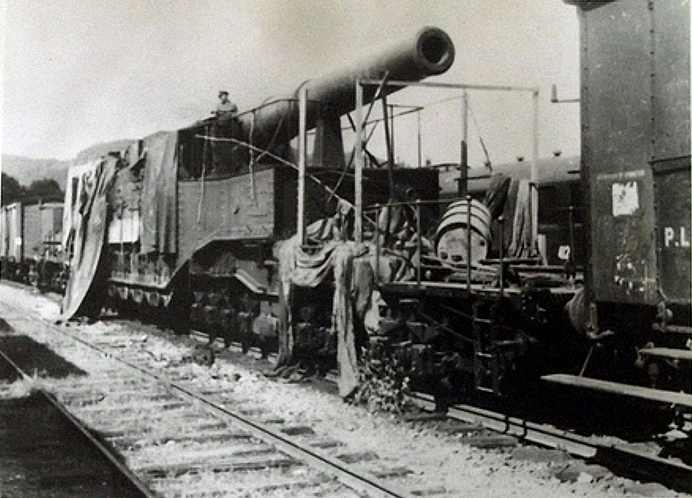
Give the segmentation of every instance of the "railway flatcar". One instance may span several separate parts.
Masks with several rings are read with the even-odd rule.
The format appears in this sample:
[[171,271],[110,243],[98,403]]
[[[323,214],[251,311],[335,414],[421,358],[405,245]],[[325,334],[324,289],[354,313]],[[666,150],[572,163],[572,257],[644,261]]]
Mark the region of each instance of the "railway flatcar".
[[3,206],[0,212],[0,262],[2,266],[2,277],[30,284],[42,288],[55,290],[61,292],[64,288],[66,282],[61,250],[63,204],[59,199],[28,199]]
[[[450,261],[437,242],[430,257],[419,259],[415,280],[407,282],[381,282],[383,323],[376,343],[385,345],[414,377],[460,392],[506,395],[540,375],[546,381],[674,405],[683,411],[692,408],[690,292],[690,181],[689,4],[685,2],[641,1],[575,1],[581,22],[581,90],[582,152],[577,172],[572,178],[535,183],[538,196],[538,240],[529,240],[528,254],[517,255],[502,237],[489,231],[491,199],[483,209],[478,190],[469,181],[465,199],[457,197],[449,210],[438,227],[455,226],[458,261]],[[576,253],[581,241],[582,287],[574,277],[575,268],[567,264],[558,276],[547,263],[546,253]],[[546,222],[560,219],[570,233],[568,251],[547,243],[551,236]],[[514,231],[524,232],[521,222],[532,222],[530,184],[523,194],[525,215],[515,207]],[[501,241],[498,253],[488,249],[492,238]],[[550,190],[558,185],[568,189],[568,195]],[[490,190],[493,177],[483,178]],[[576,237],[577,219],[582,233]]]

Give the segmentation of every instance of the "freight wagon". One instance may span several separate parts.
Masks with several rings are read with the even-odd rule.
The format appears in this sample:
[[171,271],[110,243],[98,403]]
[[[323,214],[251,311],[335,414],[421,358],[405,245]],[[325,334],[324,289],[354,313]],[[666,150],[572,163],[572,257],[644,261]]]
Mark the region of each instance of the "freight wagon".
[[65,286],[66,278],[61,247],[63,207],[62,202],[54,199],[40,200],[29,199],[0,207],[0,264],[2,264],[2,278],[20,281],[43,288],[49,288],[62,292]]

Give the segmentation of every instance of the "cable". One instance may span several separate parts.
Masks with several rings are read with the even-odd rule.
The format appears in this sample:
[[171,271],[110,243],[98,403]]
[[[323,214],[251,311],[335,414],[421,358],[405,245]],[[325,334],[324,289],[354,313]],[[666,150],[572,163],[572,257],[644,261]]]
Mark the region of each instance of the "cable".
[[[298,171],[299,169],[297,165],[278,156],[264,149],[259,148],[241,140],[233,138],[222,138],[196,134],[195,138],[211,141],[225,141],[232,142],[236,144],[261,153],[277,161],[281,164],[292,168]],[[326,185],[313,175],[308,173],[305,175],[341,201],[345,203],[351,208],[355,208],[354,204],[338,195],[332,188]],[[363,218],[374,226],[377,226],[376,222],[363,214]]]
[[486,165],[488,169],[492,169],[491,164],[492,164],[490,159],[489,154],[484,141],[477,121],[473,109],[467,100],[467,106],[469,110],[475,127],[477,132],[478,132],[480,144],[486,159]]

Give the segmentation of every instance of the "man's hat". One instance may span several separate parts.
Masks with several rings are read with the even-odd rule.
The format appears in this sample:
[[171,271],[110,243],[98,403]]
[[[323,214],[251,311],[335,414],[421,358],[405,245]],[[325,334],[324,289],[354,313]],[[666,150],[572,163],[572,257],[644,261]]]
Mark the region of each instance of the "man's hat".
[[228,91],[224,90],[220,90],[218,96],[221,97],[223,95],[229,95]]

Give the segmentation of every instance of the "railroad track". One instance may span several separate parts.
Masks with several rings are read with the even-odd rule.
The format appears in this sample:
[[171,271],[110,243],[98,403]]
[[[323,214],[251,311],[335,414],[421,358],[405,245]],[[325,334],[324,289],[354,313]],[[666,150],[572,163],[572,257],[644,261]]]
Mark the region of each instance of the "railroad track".
[[[587,437],[543,423],[539,423],[487,409],[460,403],[452,405],[444,416],[434,413],[435,402],[431,395],[421,392],[413,392],[407,397],[412,404],[427,412],[420,417],[412,417],[411,420],[423,422],[427,420],[434,421],[447,420],[453,424],[444,428],[448,431],[462,436],[461,442],[487,448],[509,446],[513,444],[512,439],[545,447],[564,451],[571,455],[605,467],[630,478],[663,483],[671,488],[692,494],[692,466],[671,458],[664,458],[638,448],[637,444],[603,442],[603,438],[596,437]],[[328,382],[336,383],[336,372],[329,372],[326,378]],[[194,337],[204,340],[207,336],[203,331],[193,331]],[[235,349],[240,350],[240,345],[232,344]]]
[[[586,437],[545,424],[538,423],[473,406],[457,404],[451,407],[447,416],[430,413],[411,418],[412,422],[443,421],[443,430],[459,437],[460,442],[480,447],[500,447],[516,445],[518,441],[561,450],[590,462],[597,463],[628,477],[650,481],[654,480],[681,491],[692,492],[692,467],[674,459],[658,457],[650,452],[641,451],[634,445],[605,443],[594,437]],[[59,332],[66,334],[103,354],[116,355],[121,351],[115,339],[106,344],[91,344],[81,338],[73,336],[63,329],[57,328]],[[434,405],[432,398],[424,393],[413,393],[409,399],[421,408],[430,411]],[[224,393],[209,393],[197,395],[197,399],[211,407],[224,403]],[[148,367],[141,364],[139,358],[121,359],[123,362],[145,374],[152,375]],[[399,478],[406,474],[407,469],[380,469],[379,476],[393,475]],[[408,493],[400,489],[389,489],[393,494],[383,496],[413,496],[422,494],[422,490],[414,490]],[[186,393],[186,388],[174,382],[170,385],[184,395],[195,397],[195,392]],[[192,335],[199,341],[205,341],[206,335],[202,332],[194,331]],[[289,428],[288,432],[300,432],[306,428]],[[262,428],[272,431],[271,424],[260,424]],[[241,412],[240,417],[251,423],[255,423]],[[161,375],[153,372],[154,377]],[[438,494],[445,494],[442,489]]]
[[266,412],[249,399],[239,400],[225,389],[201,389],[187,378],[184,369],[169,367],[158,371],[151,367],[151,357],[130,352],[122,346],[130,337],[113,335],[101,336],[99,341],[89,341],[69,331],[36,318],[24,316],[21,320],[57,333],[72,344],[62,344],[63,348],[87,347],[102,358],[103,367],[88,376],[53,385],[55,396],[80,423],[96,431],[107,444],[118,452],[136,477],[158,496],[223,496],[273,496],[299,495],[373,497],[407,497],[445,494],[446,490],[402,486],[411,470],[377,465],[369,453],[343,453],[341,442],[318,436],[307,426],[286,425],[283,420],[266,416]]
[[[456,404],[450,407],[446,417],[464,424],[469,424],[542,446],[566,451],[570,454],[603,466],[631,478],[662,483],[671,488],[692,494],[692,467],[676,460],[665,458],[637,449],[635,445],[619,444],[600,442],[598,437],[586,437],[545,424],[536,423],[520,418],[508,416],[498,412],[464,404]],[[412,393],[408,398],[417,406],[430,410],[435,404],[432,396],[422,393]]]
[[[410,421],[417,422],[433,421],[438,422],[444,420],[451,423],[444,425],[443,430],[460,436],[460,442],[483,448],[492,448],[512,446],[518,441],[563,451],[571,455],[602,466],[633,479],[658,482],[682,492],[692,493],[692,467],[676,459],[659,457],[651,452],[639,449],[638,444],[616,443],[607,442],[597,436],[588,437],[544,423],[540,423],[471,405],[458,403],[451,406],[446,414],[442,415],[434,413],[435,402],[431,395],[421,392],[412,392],[407,398],[412,404],[427,412],[418,417],[410,417]],[[208,337],[203,331],[193,331],[193,337],[203,340]],[[332,371],[326,375],[327,382],[336,383],[336,372]],[[232,344],[233,348],[240,351],[240,344]]]
[[[61,402],[46,390],[39,388],[34,390],[35,399],[31,400],[19,409],[24,413],[42,414],[33,421],[33,430],[46,436],[46,440],[25,442],[21,450],[11,451],[10,462],[5,459],[5,464],[18,469],[29,468],[32,475],[25,476],[28,481],[38,481],[38,486],[50,486],[54,488],[52,496],[61,496],[65,493],[76,498],[80,496],[92,496],[94,490],[89,484],[79,483],[76,487],[68,481],[75,478],[74,470],[53,465],[56,455],[50,451],[45,451],[46,447],[57,446],[65,453],[65,445],[76,451],[91,451],[96,461],[79,460],[83,455],[61,454],[64,460],[72,460],[72,465],[78,466],[77,475],[80,480],[107,482],[110,489],[99,491],[104,496],[116,496],[124,498],[152,498],[156,497],[135,474],[122,463],[115,452],[96,437],[83,422],[73,415],[65,404]],[[0,349],[0,364],[11,369],[16,377],[31,383],[32,377],[26,372],[4,352]],[[26,484],[18,484],[21,493],[29,491]],[[32,453],[31,457],[26,461],[25,453]],[[54,468],[36,469],[36,465]],[[82,440],[78,441],[70,440],[76,436]],[[11,489],[15,486],[7,482],[7,487]],[[17,464],[17,458],[23,463]]]

